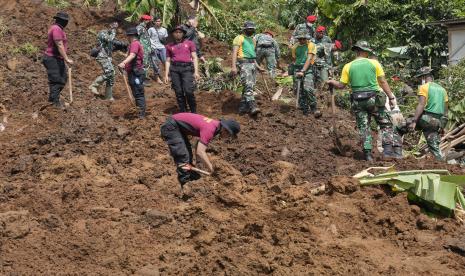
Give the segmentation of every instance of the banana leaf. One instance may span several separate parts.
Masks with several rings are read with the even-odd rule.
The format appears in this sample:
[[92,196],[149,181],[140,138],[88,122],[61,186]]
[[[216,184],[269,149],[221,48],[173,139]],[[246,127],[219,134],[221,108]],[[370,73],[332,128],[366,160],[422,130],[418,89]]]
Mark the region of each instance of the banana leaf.
[[465,187],[465,175],[450,175],[447,170],[414,170],[412,171],[405,171],[385,173],[374,176],[366,176],[357,177],[362,185],[375,185],[386,184],[391,186],[394,191],[401,192],[408,192],[408,199],[418,199],[418,201],[425,202],[429,205],[435,206],[437,210],[445,210],[449,213],[459,207],[465,210],[465,199],[460,188]]

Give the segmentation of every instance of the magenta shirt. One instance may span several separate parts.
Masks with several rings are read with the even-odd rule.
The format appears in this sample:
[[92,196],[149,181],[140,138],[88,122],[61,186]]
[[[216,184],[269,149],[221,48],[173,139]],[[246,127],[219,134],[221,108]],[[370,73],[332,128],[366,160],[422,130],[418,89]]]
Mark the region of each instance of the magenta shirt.
[[67,52],[68,46],[68,42],[66,34],[60,26],[56,24],[55,24],[50,27],[50,28],[48,32],[48,36],[47,47],[45,53],[45,55],[52,57],[56,57],[62,59],[63,59],[58,50],[58,48],[55,43],[57,41],[62,41],[64,46],[65,52]]
[[143,69],[143,61],[144,53],[143,48],[141,44],[138,40],[133,40],[129,46],[129,53],[133,53],[136,55],[135,59],[134,59],[125,66],[125,70],[129,73],[132,72],[134,61],[136,65],[134,69],[139,70]]
[[202,144],[207,145],[211,142],[215,135],[215,134],[219,127],[220,123],[219,121],[206,117],[202,115],[191,113],[179,113],[172,116],[173,120],[187,124],[189,128],[181,128],[185,133],[192,136],[199,137]]
[[185,40],[179,43],[171,43],[166,46],[167,53],[167,57],[171,58],[171,62],[193,62],[192,58],[191,53],[196,52],[196,47],[194,43],[189,40]]

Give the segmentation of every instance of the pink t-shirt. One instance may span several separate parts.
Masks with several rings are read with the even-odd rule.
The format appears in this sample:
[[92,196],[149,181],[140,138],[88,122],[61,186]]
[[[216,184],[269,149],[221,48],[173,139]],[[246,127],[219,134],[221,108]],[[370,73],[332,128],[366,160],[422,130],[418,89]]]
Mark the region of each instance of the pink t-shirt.
[[48,34],[47,48],[45,52],[45,55],[53,57],[55,57],[63,59],[59,52],[55,42],[58,41],[62,41],[64,46],[65,52],[67,52],[68,43],[66,34],[65,33],[62,28],[58,25],[55,24],[50,27]]
[[172,116],[173,119],[177,121],[180,126],[182,131],[188,135],[199,137],[201,144],[208,145],[214,137],[217,130],[218,130],[220,123],[219,121],[206,117],[202,115],[191,113],[179,113]]
[[135,68],[133,69],[139,70],[143,69],[143,63],[144,53],[143,48],[141,44],[138,40],[133,40],[129,46],[129,53],[133,53],[137,56],[132,61],[127,64],[126,63],[125,69],[128,73],[132,71],[132,68],[135,61]]
[[167,53],[167,57],[171,58],[172,63],[173,62],[193,62],[192,58],[191,53],[196,52],[196,48],[195,43],[189,40],[185,40],[179,43],[171,43],[166,46]]

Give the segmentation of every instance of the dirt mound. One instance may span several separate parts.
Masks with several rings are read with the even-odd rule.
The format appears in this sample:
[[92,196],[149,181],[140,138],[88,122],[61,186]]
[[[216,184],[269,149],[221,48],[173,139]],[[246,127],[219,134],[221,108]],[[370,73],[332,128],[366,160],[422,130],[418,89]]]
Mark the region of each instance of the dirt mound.
[[[46,76],[38,57],[11,54],[10,49],[28,42],[43,48],[47,26],[55,11],[34,1],[7,1],[5,15],[10,31],[5,40],[10,48],[1,48],[2,104],[9,113],[5,131],[0,132],[0,273],[6,275],[57,274],[135,274],[139,275],[188,274],[267,274],[286,275],[315,274],[412,274],[459,275],[464,274],[465,260],[462,255],[464,228],[453,219],[428,217],[416,206],[409,205],[405,194],[396,195],[379,187],[360,188],[350,176],[366,168],[367,164],[360,159],[357,143],[341,129],[346,142],[351,147],[346,156],[338,156],[331,141],[332,120],[327,109],[320,120],[303,116],[290,105],[272,102],[266,96],[259,97],[258,103],[263,112],[258,119],[236,115],[240,96],[231,92],[197,94],[200,113],[215,117],[230,117],[240,121],[243,130],[235,142],[216,140],[208,150],[218,170],[214,176],[202,178],[188,185],[189,196],[181,198],[172,161],[159,134],[159,126],[176,108],[173,92],[166,86],[153,86],[146,89],[149,113],[146,120],[137,120],[126,97],[121,78],[117,75],[116,102],[108,103],[93,97],[87,88],[100,68],[87,54],[96,39],[91,31],[99,29],[112,20],[112,8],[90,11],[74,6],[70,9],[73,20],[68,31],[72,56],[75,60],[75,103],[64,112],[50,109],[39,110],[47,98]],[[392,161],[399,169],[445,168],[444,164],[429,159]],[[349,114],[341,111],[336,119],[340,125],[353,126]],[[7,60],[16,59],[15,70],[7,67]],[[447,166],[453,173],[463,173],[459,166]],[[27,25],[19,19],[25,14],[30,18]],[[373,166],[391,164],[378,159]],[[228,47],[223,45],[219,51],[223,54]],[[115,63],[123,57],[115,55]],[[324,185],[326,189],[312,192]]]

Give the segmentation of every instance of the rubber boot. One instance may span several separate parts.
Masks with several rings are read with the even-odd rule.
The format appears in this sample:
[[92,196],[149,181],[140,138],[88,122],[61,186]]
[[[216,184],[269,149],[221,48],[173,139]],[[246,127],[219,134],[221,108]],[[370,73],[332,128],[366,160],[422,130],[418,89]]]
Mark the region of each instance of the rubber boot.
[[393,154],[394,158],[398,159],[402,159],[403,158],[402,147],[400,146],[396,146],[392,148],[393,150]]
[[383,157],[386,158],[393,158],[393,156],[394,158],[393,149],[392,145],[384,145],[383,148]]
[[260,113],[260,109],[257,106],[255,101],[250,101],[248,102],[249,110],[250,115],[255,115],[259,113]]
[[372,155],[371,150],[367,150],[369,149],[365,150],[364,151],[364,158],[365,160],[370,162],[374,160],[373,159]]
[[95,79],[95,81],[88,87],[94,95],[99,95],[99,93],[98,89],[101,84],[105,81],[103,77],[104,76],[100,76]]
[[240,115],[242,115],[248,112],[249,111],[249,107],[247,103],[243,98],[240,102],[238,111]]
[[112,88],[114,87],[107,85],[105,91],[105,100],[114,101],[113,95],[112,92]]

